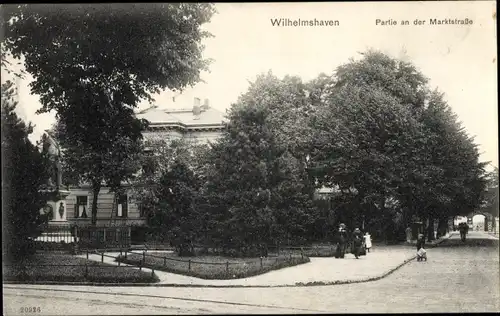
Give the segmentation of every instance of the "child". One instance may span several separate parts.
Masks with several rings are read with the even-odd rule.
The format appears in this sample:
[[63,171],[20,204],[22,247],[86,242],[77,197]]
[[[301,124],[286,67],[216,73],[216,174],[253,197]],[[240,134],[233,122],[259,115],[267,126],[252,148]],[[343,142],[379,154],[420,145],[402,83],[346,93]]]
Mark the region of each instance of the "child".
[[420,248],[417,252],[417,261],[421,261],[423,260],[427,261],[427,259],[426,250],[424,248]]
[[427,257],[425,249],[424,250],[425,242],[424,236],[423,234],[419,234],[418,236],[417,245],[417,261],[421,261],[423,260],[427,261]]
[[365,249],[368,251],[366,252],[370,252],[370,250],[372,246],[371,235],[367,232],[366,232],[364,237],[365,243]]

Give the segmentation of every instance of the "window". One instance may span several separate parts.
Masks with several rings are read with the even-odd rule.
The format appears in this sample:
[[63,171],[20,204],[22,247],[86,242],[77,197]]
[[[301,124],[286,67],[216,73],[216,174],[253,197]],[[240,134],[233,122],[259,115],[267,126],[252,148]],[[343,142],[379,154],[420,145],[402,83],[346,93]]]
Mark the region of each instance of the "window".
[[148,206],[144,203],[140,203],[138,206],[140,214],[139,216],[142,217],[146,217],[149,212],[149,210]]
[[54,218],[53,207],[51,205],[47,204],[48,205],[45,205],[42,211],[42,214],[46,215],[48,220],[53,220]]
[[119,194],[117,198],[117,217],[121,217],[126,218],[128,215],[128,207],[127,194]]
[[88,206],[88,197],[86,196],[77,196],[76,201],[74,218],[87,218],[88,216],[87,212]]

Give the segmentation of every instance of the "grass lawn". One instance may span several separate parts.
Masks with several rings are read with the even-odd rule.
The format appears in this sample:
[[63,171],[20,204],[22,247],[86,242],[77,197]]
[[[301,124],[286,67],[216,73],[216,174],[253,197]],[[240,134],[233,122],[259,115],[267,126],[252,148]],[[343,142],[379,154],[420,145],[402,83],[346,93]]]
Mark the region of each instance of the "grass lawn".
[[[99,262],[91,261],[67,254],[45,253],[40,252],[24,262],[24,268],[20,265],[8,265],[4,264],[3,281],[25,281],[30,282],[39,281],[82,282],[111,283],[150,283],[159,281],[158,277],[149,273],[132,268],[120,267]],[[85,266],[87,262],[87,276]]]
[[138,266],[140,263],[144,267],[151,268],[162,271],[197,277],[204,279],[233,279],[244,278],[261,274],[274,270],[305,263],[310,262],[310,259],[306,256],[303,257],[299,254],[292,254],[291,260],[289,255],[282,255],[275,257],[261,258],[233,258],[218,256],[198,256],[190,258],[184,257],[178,257],[175,253],[155,252],[147,252],[143,264],[143,254],[128,253],[126,258],[123,256],[117,258],[117,261]]
[[[308,257],[332,257],[335,255],[335,251],[336,247],[327,245],[317,245],[310,247],[302,247],[302,249],[299,247],[295,247],[289,248],[285,247],[280,250],[280,254],[288,255],[291,253],[297,255],[303,254]],[[275,250],[269,253],[276,254]]]

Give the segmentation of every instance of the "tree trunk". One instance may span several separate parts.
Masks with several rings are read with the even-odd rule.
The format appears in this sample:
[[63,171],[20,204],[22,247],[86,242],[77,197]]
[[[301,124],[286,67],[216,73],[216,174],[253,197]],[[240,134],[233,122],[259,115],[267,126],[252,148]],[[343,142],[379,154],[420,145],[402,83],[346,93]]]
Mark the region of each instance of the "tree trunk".
[[93,199],[92,203],[91,216],[91,224],[95,226],[97,221],[97,209],[98,197],[101,187],[101,183],[99,182],[94,182],[92,185]]
[[428,219],[427,234],[427,240],[430,241],[435,240],[434,231],[434,218],[431,216],[430,215]]
[[427,236],[428,237],[426,233],[428,228],[427,225],[427,215],[423,214],[421,218],[422,226],[422,230],[421,232],[424,237],[424,240],[427,240]]
[[439,220],[438,229],[438,233],[440,237],[446,235],[446,234],[448,231],[448,218],[443,216]]

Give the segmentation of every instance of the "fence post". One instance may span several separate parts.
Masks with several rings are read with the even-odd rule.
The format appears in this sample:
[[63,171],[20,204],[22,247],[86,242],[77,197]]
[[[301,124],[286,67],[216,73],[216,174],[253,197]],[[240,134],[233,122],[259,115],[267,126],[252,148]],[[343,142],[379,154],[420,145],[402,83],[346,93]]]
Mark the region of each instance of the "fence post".
[[101,255],[101,262],[105,261],[104,260],[104,252],[102,252]]
[[142,263],[140,260],[139,265],[139,270],[142,271]]
[[143,251],[143,256],[142,261],[144,264],[145,260],[145,251]]
[[151,277],[154,277],[154,268],[152,268],[151,271]]
[[264,258],[260,257],[260,268],[263,269],[263,259]]
[[230,262],[226,261],[226,272],[229,273],[229,263]]
[[128,250],[125,250],[125,259],[127,259],[127,256]]
[[88,248],[86,250],[86,259],[88,260],[89,259],[89,255]]
[[191,260],[189,260],[188,263],[188,270],[191,271]]

